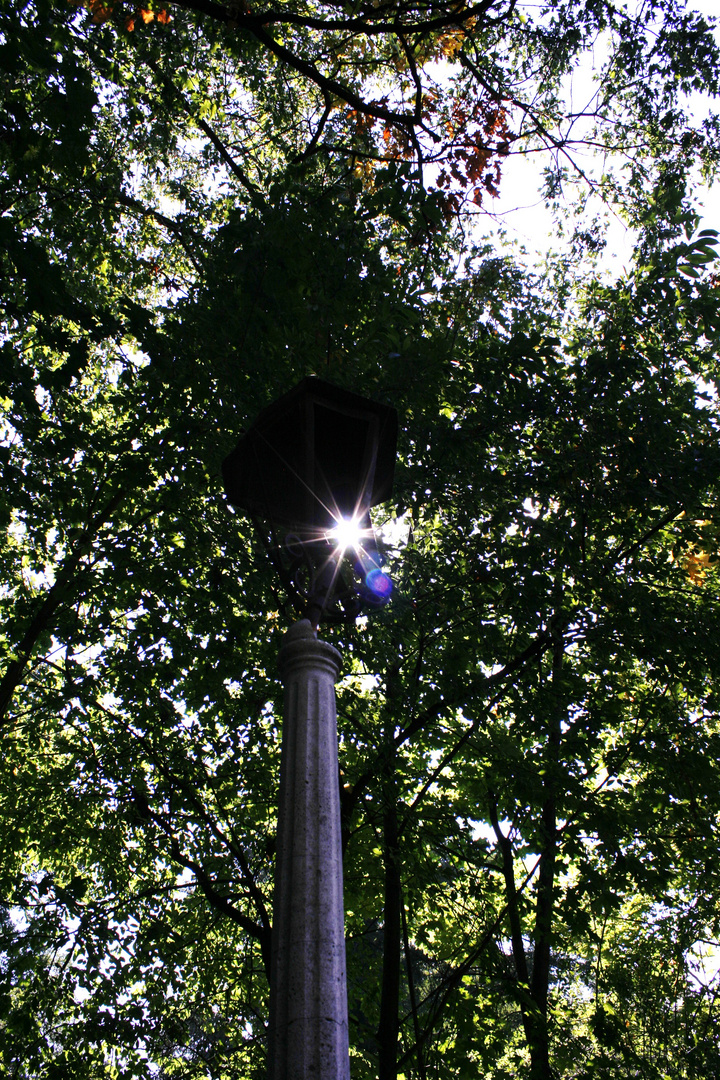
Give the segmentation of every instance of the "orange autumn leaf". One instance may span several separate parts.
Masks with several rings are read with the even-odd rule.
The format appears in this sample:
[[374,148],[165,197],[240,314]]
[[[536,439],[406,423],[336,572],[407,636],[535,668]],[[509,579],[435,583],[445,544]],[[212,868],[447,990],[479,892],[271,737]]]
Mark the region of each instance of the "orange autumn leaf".
[[706,574],[711,567],[715,560],[711,553],[694,551],[685,557],[682,564],[691,582],[696,585],[701,584]]
[[143,21],[147,25],[156,17],[153,11],[146,9],[140,9],[139,13]]
[[93,2],[89,5],[92,16],[94,22],[99,24],[107,21],[110,17],[112,13],[112,5],[107,5],[99,0],[93,0]]
[[171,18],[169,14],[166,9],[161,9],[157,14],[156,18],[158,23],[164,25],[170,22]]

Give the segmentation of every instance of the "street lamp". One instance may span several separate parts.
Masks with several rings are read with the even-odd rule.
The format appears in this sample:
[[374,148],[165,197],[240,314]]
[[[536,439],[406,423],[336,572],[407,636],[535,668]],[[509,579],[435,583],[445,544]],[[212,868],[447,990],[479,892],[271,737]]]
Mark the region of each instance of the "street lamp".
[[315,636],[319,621],[355,617],[363,607],[378,607],[388,600],[392,584],[382,570],[368,510],[391,495],[396,448],[397,411],[311,376],[266,409],[221,466],[228,501],[270,525],[270,549],[295,601],[302,601],[304,617],[288,630],[280,650],[279,664],[285,690],[270,978],[269,1079],[277,1080],[349,1080],[349,1056],[335,683],[342,660],[337,649]]
[[[389,498],[392,489],[397,437],[397,411],[311,376],[264,410],[222,465],[225,490],[230,501],[270,528],[268,549],[292,599],[303,609],[315,626],[321,620],[354,619],[363,607],[379,606],[389,598],[392,583],[382,570],[369,515],[370,508]],[[347,564],[354,570],[348,581]]]

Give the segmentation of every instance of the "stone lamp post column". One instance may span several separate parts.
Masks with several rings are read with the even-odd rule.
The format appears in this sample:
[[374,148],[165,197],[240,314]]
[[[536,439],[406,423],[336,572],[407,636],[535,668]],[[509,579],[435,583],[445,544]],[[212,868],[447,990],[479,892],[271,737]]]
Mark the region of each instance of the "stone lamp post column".
[[[395,409],[310,375],[262,411],[222,464],[223,485],[230,504],[265,522],[285,586],[310,619],[302,619],[287,633],[279,656],[285,695],[271,969],[269,1080],[349,1080],[349,1066],[335,695],[340,656],[332,646],[317,639],[313,628],[335,608],[334,616],[351,622],[363,607],[376,610],[390,599],[391,581],[381,570],[369,510],[391,497],[399,420]],[[349,545],[332,536],[340,525],[358,527],[358,541]],[[311,585],[308,593],[301,586],[309,571]],[[358,559],[344,557],[350,546]]]
[[269,1063],[269,1080],[349,1080],[349,1060],[336,707],[334,686],[340,667],[341,655],[328,643],[318,640],[309,619],[302,619],[287,631],[280,652],[279,663],[285,689],[285,700],[272,937]]

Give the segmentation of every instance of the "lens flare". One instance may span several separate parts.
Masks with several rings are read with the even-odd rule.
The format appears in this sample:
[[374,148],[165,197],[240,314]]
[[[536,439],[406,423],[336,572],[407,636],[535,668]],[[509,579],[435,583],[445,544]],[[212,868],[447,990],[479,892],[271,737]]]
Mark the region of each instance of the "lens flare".
[[360,546],[363,532],[360,522],[355,518],[340,518],[329,534],[341,550],[356,549]]
[[392,582],[389,576],[378,568],[373,568],[367,575],[365,581],[367,587],[378,600],[385,600],[389,598],[392,590]]
[[347,552],[352,552],[352,561],[358,582],[355,587],[363,602],[373,607],[380,607],[389,600],[393,587],[391,579],[382,569],[382,557],[378,550],[369,517],[366,513],[363,517],[336,517],[336,525],[324,535],[336,546],[332,559],[336,574],[340,572],[340,565]]

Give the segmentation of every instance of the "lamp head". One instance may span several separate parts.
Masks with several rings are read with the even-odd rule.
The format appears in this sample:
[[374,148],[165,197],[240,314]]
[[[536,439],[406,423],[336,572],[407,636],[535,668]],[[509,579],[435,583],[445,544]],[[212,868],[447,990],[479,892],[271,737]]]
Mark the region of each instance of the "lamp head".
[[291,537],[293,557],[311,565],[314,584],[325,594],[324,612],[332,599],[349,591],[340,565],[351,561],[360,582],[354,587],[356,613],[362,605],[378,606],[388,600],[392,584],[380,568],[380,559],[369,516],[369,508],[389,498],[392,490],[397,436],[397,410],[339,388],[311,376],[264,410],[221,466],[228,501],[269,524],[274,537],[278,527]]

